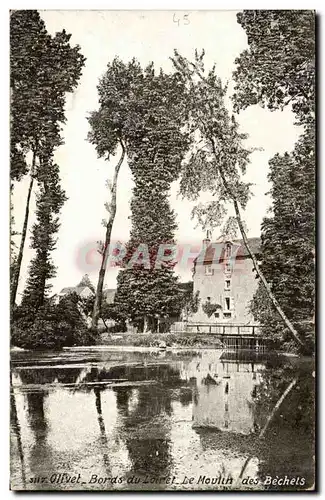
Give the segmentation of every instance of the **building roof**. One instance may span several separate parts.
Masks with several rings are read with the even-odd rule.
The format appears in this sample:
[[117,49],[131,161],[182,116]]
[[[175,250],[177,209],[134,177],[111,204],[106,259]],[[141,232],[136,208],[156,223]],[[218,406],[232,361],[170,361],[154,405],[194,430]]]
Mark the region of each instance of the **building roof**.
[[88,286],[77,286],[73,287],[66,287],[62,289],[59,295],[64,295],[66,294],[76,292],[74,293],[80,294],[83,290],[89,288],[90,290],[92,289]]
[[74,291],[75,287],[66,287],[62,289],[59,293],[60,295],[63,294],[72,293]]
[[[91,289],[92,288],[87,285],[84,286],[66,287],[62,289],[60,293],[57,295],[61,296],[66,295],[70,293],[76,293],[80,295],[82,291],[88,288],[91,290]],[[104,289],[103,292],[103,297],[106,302],[110,304],[114,302],[114,298],[116,293],[116,289]]]
[[[217,262],[223,261],[225,257],[225,244],[227,241],[219,241],[214,243],[210,243],[206,249],[203,262],[201,260],[200,263],[204,264],[208,264],[213,262],[213,260],[217,260]],[[239,246],[239,247],[236,253],[236,259],[241,259],[249,257],[249,254],[245,245],[242,239],[238,239],[230,242],[234,245]],[[249,245],[252,252],[257,256],[260,252],[260,248],[261,242],[260,238],[254,237],[256,238],[248,238]],[[203,249],[202,249],[200,254],[193,260],[195,264],[198,260],[199,255],[202,255]]]
[[[249,246],[251,250],[254,254],[258,254],[260,253],[261,243],[261,239],[258,237],[254,237],[252,238],[248,238]],[[241,239],[237,239],[239,240],[234,240],[234,243],[241,246],[242,253],[240,254],[243,256],[248,258],[249,254],[243,240]]]

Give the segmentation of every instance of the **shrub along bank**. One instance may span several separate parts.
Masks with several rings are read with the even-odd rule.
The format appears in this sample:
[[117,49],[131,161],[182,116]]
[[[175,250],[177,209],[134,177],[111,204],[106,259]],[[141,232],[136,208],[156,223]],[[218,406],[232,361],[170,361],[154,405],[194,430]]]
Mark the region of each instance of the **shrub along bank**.
[[213,336],[201,334],[199,335],[193,334],[157,333],[142,334],[134,333],[126,333],[116,334],[104,332],[97,338],[96,345],[119,346],[150,347],[180,347],[211,348],[218,348],[222,347],[221,342]]

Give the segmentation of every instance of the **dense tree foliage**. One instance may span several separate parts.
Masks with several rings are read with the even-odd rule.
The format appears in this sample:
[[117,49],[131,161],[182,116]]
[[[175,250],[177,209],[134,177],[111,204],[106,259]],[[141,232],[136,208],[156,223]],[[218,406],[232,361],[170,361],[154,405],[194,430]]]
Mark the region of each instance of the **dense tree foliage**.
[[132,116],[134,116],[134,108],[138,103],[138,87],[143,78],[142,70],[137,61],[133,60],[126,64],[116,58],[107,65],[107,69],[104,75],[100,80],[97,89],[99,97],[99,109],[92,112],[88,120],[91,128],[87,138],[96,148],[99,157],[104,157],[108,161],[121,149],[121,154],[114,171],[113,180],[107,182],[109,193],[109,198],[105,205],[109,218],[102,221],[105,228],[105,241],[100,243],[100,252],[102,257],[92,315],[92,329],[97,330],[98,321],[102,314],[103,289],[109,252],[110,239],[117,207],[117,184],[119,172],[125,156],[127,139],[133,134],[133,127]]
[[[262,225],[262,260],[261,267],[273,290],[288,316],[310,346],[313,341],[313,321],[315,306],[315,267],[314,263],[315,249],[315,167],[314,134],[310,131],[300,138],[291,154],[277,155],[270,161],[270,172],[268,176],[272,186],[271,190],[273,215],[264,219]],[[252,303],[252,311],[254,315],[268,330],[269,334],[278,345],[290,344],[290,337],[285,329],[259,286],[256,294]]]
[[36,211],[36,222],[32,228],[31,247],[36,251],[35,256],[32,260],[29,267],[29,274],[23,294],[21,306],[28,309],[31,319],[37,314],[38,309],[42,306],[47,295],[52,286],[48,281],[56,276],[56,270],[51,259],[51,252],[56,248],[56,241],[55,237],[60,225],[58,216],[63,204],[66,199],[64,191],[60,188],[59,167],[53,161],[51,155],[41,156],[41,167],[38,174],[38,180],[39,190],[37,194]]
[[248,48],[242,52],[235,62],[237,66],[234,74],[235,84],[234,103],[237,110],[243,109],[255,104],[260,104],[272,110],[281,109],[290,103],[299,123],[304,124],[314,123],[315,115],[315,12],[310,10],[246,10],[237,14],[238,22],[246,32],[247,36]]
[[[122,332],[126,331],[126,318],[121,311],[117,304],[113,303],[109,303],[103,299],[100,314],[99,319],[102,320],[104,327],[106,331]],[[88,297],[81,299],[80,305],[83,313],[87,318],[92,318],[93,310],[94,310],[95,294]],[[109,324],[110,320],[114,322],[114,324]]]
[[[12,11],[10,16],[11,112],[11,180],[18,181],[29,172],[30,178],[25,210],[25,214],[18,255],[13,257],[13,268],[11,276],[12,336],[12,343],[23,347],[39,349],[60,347],[76,342],[75,336],[85,330],[85,324],[76,305],[62,302],[56,306],[48,299],[49,280],[55,276],[55,268],[51,259],[51,252],[55,249],[56,241],[55,236],[59,228],[59,214],[66,197],[60,185],[59,168],[53,160],[55,149],[62,143],[61,134],[61,127],[65,120],[64,110],[66,93],[73,91],[77,84],[85,61],[78,46],[71,47],[69,41],[71,37],[65,30],[52,36],[47,32],[45,24],[37,11],[29,10]],[[32,228],[31,247],[36,251],[29,267],[29,274],[20,307],[15,306],[15,302],[25,241],[28,229],[30,200],[35,182],[37,184],[36,205],[36,221]]]
[[191,138],[191,149],[186,161],[182,165],[180,188],[181,194],[190,199],[199,201],[202,192],[210,192],[212,201],[204,204],[198,202],[194,210],[192,215],[196,217],[203,228],[222,227],[223,232],[228,233],[229,227],[233,227],[233,217],[228,216],[227,203],[235,201],[240,209],[244,210],[251,195],[250,185],[244,182],[242,178],[250,161],[250,156],[253,150],[244,146],[247,135],[240,132],[238,122],[230,114],[225,105],[225,98],[227,90],[217,75],[214,66],[210,71],[204,67],[204,50],[201,55],[196,52],[194,62],[189,61],[175,51],[173,62],[178,75],[183,81],[186,88],[185,99],[187,107],[187,128]]
[[[100,109],[92,114],[89,120],[91,125],[90,140],[95,144],[99,156],[110,158],[119,145],[126,152],[129,166],[135,182],[131,204],[132,218],[132,228],[127,254],[122,264],[127,267],[134,253],[140,244],[147,245],[150,255],[150,269],[145,269],[141,263],[124,270],[119,277],[116,301],[129,319],[143,321],[146,316],[149,322],[157,315],[168,315],[174,311],[177,297],[173,292],[178,293],[176,282],[172,268],[154,269],[155,258],[160,243],[172,243],[175,227],[175,216],[169,205],[168,197],[171,182],[177,178],[180,166],[186,147],[186,137],[180,132],[183,111],[180,88],[181,82],[177,75],[156,74],[152,64],[143,69],[135,59],[126,64],[116,58],[107,67],[107,71],[98,86]],[[113,208],[111,203],[106,204],[111,217],[105,227],[109,227],[103,247],[103,256],[97,293],[101,293],[106,262],[108,256],[112,218],[116,209],[116,197]],[[116,190],[117,175],[115,175],[112,187]],[[101,315],[97,304],[96,310],[97,318]]]
[[[52,37],[47,31],[45,24],[36,10],[18,10],[12,12],[10,16],[10,64],[11,68],[10,77],[11,103],[10,109],[11,121],[11,180],[20,180],[26,173],[30,172],[30,181],[26,203],[25,216],[21,236],[20,246],[12,277],[11,302],[12,308],[15,302],[29,218],[29,205],[35,177],[42,176],[41,170],[44,162],[39,159],[48,151],[52,151],[63,142],[60,135],[62,125],[65,121],[64,107],[66,92],[72,92],[78,83],[85,60],[81,54],[79,46],[71,47],[69,41],[72,36],[63,30]],[[29,166],[29,157],[32,161]]]
[[199,290],[194,295],[194,284],[192,280],[188,282],[182,283],[179,284],[179,288],[182,294],[181,305],[181,310],[183,314],[183,320],[188,321],[188,319],[192,314],[197,312],[199,305],[200,301],[199,294]]
[[[297,124],[301,125],[302,135],[296,144],[293,152],[275,156],[269,161],[270,168],[269,179],[271,183],[272,215],[264,219],[262,226],[262,269],[285,312],[310,348],[313,341],[313,330],[315,274],[314,265],[315,243],[315,64],[315,13],[311,11],[290,10],[292,11],[245,11],[237,15],[238,22],[247,33],[248,49],[243,52],[236,61],[237,66],[234,76],[236,83],[233,99],[237,110],[244,109],[251,105],[259,104],[272,110],[281,109],[290,104],[296,117]],[[252,310],[256,319],[266,326],[271,337],[277,345],[290,345],[288,330],[282,325],[260,283],[252,304]]]
[[[65,94],[74,90],[81,75],[81,71],[85,60],[81,54],[79,46],[71,47],[69,42],[71,37],[65,30],[52,36],[47,32],[45,24],[36,10],[18,10],[12,12],[10,18],[10,62],[11,70],[10,75],[11,97],[11,143],[14,153],[18,151],[18,156],[23,160],[22,155],[29,151],[39,151],[42,147],[44,138],[51,139],[52,144],[57,146],[60,142],[60,125],[65,122],[64,108],[65,102]],[[12,177],[17,179],[24,172],[23,168],[17,168],[19,163],[15,162],[11,171]]]
[[32,317],[28,308],[22,305],[17,307],[14,312],[14,320],[12,323],[11,344],[23,348],[40,350],[55,349],[60,349],[65,346],[82,345],[86,345],[95,342],[87,328],[80,303],[81,299],[77,294],[70,294],[61,299],[58,304],[54,304],[51,299],[45,299],[42,305]]
[[[174,232],[176,228],[175,215],[169,204],[169,192],[171,183],[177,179],[187,147],[187,136],[181,131],[184,116],[183,97],[183,85],[178,75],[168,75],[161,72],[156,75],[151,64],[145,71],[139,100],[141,112],[136,112],[133,122],[137,132],[130,135],[127,143],[129,164],[135,183],[131,205],[131,214],[132,225],[127,254],[123,262],[125,269],[119,274],[116,301],[129,319],[141,329],[155,331],[168,317],[178,315],[180,308],[180,292],[177,279],[173,270],[175,262],[166,262],[160,266],[157,262],[160,244],[174,244]],[[145,258],[148,250],[148,259]]]

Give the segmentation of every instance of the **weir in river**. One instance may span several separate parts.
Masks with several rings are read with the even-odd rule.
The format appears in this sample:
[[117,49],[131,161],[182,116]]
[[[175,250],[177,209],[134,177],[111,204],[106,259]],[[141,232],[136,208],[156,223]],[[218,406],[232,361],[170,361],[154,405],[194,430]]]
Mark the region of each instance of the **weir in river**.
[[212,336],[220,340],[221,346],[225,349],[250,349],[264,352],[267,348],[267,339],[263,334],[263,328],[259,325],[235,324],[225,323],[227,324],[213,323],[186,323],[181,322],[173,324],[172,328],[172,333],[177,333],[192,334],[196,336],[202,335],[207,336]]

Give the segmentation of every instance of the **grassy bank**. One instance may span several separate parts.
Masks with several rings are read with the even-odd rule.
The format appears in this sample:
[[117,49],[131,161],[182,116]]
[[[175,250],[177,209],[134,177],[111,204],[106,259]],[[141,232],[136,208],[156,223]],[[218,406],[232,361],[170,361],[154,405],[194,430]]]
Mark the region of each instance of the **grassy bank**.
[[200,334],[199,336],[194,334],[154,333],[147,334],[129,333],[125,333],[113,334],[105,332],[100,334],[96,345],[104,345],[144,347],[185,347],[208,348],[219,348],[222,346],[220,341],[211,335]]

